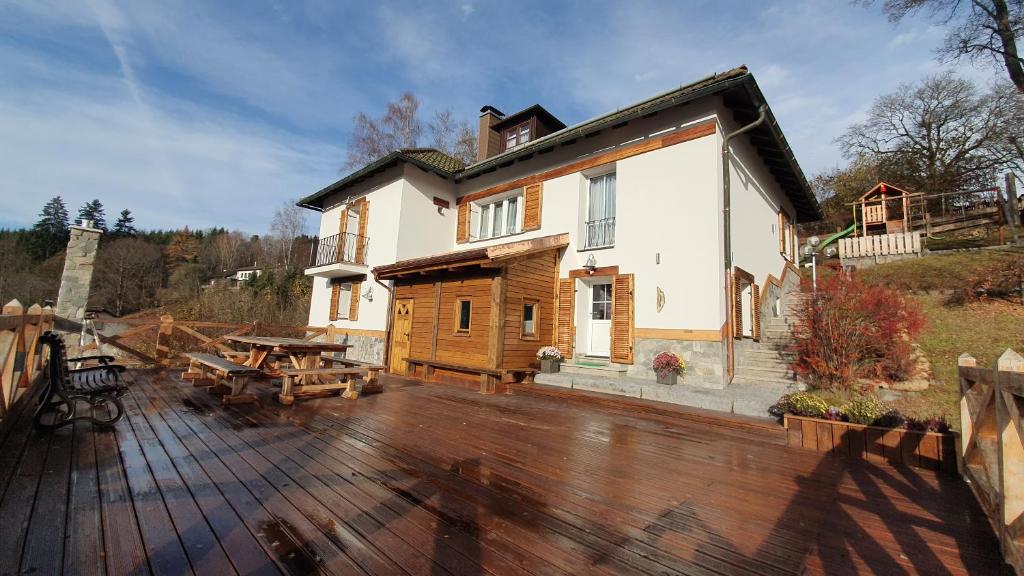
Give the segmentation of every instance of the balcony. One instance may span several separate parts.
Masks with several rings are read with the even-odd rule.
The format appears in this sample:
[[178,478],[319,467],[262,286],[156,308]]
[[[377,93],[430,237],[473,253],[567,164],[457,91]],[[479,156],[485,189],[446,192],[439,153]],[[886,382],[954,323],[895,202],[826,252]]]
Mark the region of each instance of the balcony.
[[306,270],[305,275],[325,277],[340,277],[355,274],[362,274],[367,272],[368,237],[362,236],[352,233],[344,233],[315,239],[311,248],[309,266]]
[[613,246],[615,241],[615,217],[590,221],[586,222],[586,236],[585,249],[589,249],[607,247]]

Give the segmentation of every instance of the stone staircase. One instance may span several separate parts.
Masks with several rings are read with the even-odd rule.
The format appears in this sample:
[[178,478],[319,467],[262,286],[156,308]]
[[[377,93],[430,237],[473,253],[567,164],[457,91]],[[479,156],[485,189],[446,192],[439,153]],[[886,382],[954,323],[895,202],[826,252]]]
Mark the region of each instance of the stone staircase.
[[738,384],[781,386],[803,389],[796,381],[796,376],[789,367],[795,357],[787,349],[792,343],[791,331],[794,323],[794,304],[801,296],[796,292],[789,292],[784,295],[782,314],[769,320],[762,328],[761,342],[745,341],[737,351],[737,361],[733,383]]

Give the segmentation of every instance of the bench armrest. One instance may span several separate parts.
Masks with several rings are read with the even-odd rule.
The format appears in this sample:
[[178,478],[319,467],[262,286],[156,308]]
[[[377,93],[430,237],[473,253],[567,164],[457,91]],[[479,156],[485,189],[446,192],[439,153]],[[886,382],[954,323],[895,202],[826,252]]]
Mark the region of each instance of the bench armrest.
[[70,358],[65,359],[69,362],[79,362],[91,360],[95,360],[100,362],[105,365],[116,360],[115,356],[107,355],[93,355],[91,356],[86,356]]
[[112,371],[120,373],[126,371],[128,367],[118,364],[105,364],[97,366],[86,367],[75,369],[68,369],[68,374],[100,371]]

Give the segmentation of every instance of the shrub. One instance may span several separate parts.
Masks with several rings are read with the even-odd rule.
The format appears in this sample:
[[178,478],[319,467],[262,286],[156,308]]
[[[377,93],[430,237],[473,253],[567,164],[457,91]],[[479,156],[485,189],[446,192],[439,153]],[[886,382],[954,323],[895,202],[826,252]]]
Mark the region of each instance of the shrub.
[[888,428],[900,428],[904,427],[906,419],[900,411],[896,409],[891,409],[886,412],[878,419],[873,424],[876,426]]
[[852,423],[863,424],[867,425],[872,424],[879,420],[889,409],[884,403],[873,397],[866,396],[853,400],[842,406],[841,411],[846,420]]
[[838,274],[819,281],[817,290],[806,294],[796,307],[797,323],[794,333],[796,360],[791,368],[813,387],[828,389],[848,389],[857,378],[878,378],[890,381],[906,380],[913,367],[911,341],[923,328],[924,318],[918,306],[907,299],[902,291],[885,286],[868,285],[853,275]]
[[938,416],[922,419],[910,418],[906,418],[905,427],[908,430],[925,431],[934,432],[947,433],[951,430],[949,425],[944,416]]
[[562,356],[561,352],[556,347],[552,346],[546,346],[539,349],[536,355],[538,359],[545,360],[561,360]]
[[652,365],[652,369],[657,373],[659,377],[663,378],[673,373],[680,374],[685,370],[685,363],[677,354],[670,352],[661,352],[653,358]]
[[824,416],[829,408],[825,401],[812,394],[805,392],[794,392],[785,395],[774,405],[769,409],[769,413],[775,416],[780,417],[787,413],[799,416],[814,417],[820,418]]

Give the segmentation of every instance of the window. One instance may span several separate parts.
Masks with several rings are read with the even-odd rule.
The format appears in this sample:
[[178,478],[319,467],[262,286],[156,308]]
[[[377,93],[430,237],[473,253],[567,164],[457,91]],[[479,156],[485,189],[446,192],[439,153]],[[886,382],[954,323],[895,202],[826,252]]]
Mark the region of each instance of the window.
[[456,302],[455,317],[456,321],[455,326],[455,334],[461,334],[468,335],[471,328],[471,315],[472,309],[471,300],[467,298],[458,298]]
[[521,218],[522,192],[520,191],[514,195],[491,201],[485,204],[477,204],[471,207],[472,217],[476,221],[471,223],[471,228],[475,233],[474,239],[483,239],[494,238],[519,233],[521,229]]
[[522,308],[522,316],[521,339],[539,339],[538,331],[540,319],[539,318],[539,302],[535,300],[524,300]]
[[341,283],[339,286],[339,293],[337,301],[336,318],[340,320],[345,320],[349,319],[350,309],[351,311],[352,283]]
[[530,141],[530,122],[528,121],[510,128],[505,131],[505,150],[510,150],[515,147],[526,143]]
[[586,248],[594,248],[610,246],[614,245],[615,238],[616,190],[616,174],[613,172],[589,178],[588,210],[586,226]]
[[591,316],[593,320],[611,320],[612,292],[612,288],[611,284],[596,284],[592,286],[592,305]]

